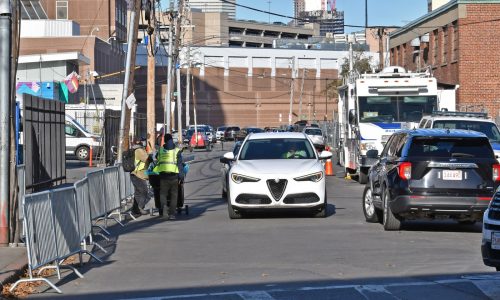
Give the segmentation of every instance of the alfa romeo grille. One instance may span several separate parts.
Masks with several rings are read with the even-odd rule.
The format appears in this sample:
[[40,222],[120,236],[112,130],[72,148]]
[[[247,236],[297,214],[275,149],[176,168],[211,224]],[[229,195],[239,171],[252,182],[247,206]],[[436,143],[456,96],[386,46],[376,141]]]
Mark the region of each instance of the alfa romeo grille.
[[490,205],[488,217],[491,219],[493,219],[500,220],[500,193],[496,193],[493,198]]
[[281,179],[277,180],[267,180],[267,184],[273,198],[277,201],[279,201],[283,195],[287,185],[287,180],[285,179]]

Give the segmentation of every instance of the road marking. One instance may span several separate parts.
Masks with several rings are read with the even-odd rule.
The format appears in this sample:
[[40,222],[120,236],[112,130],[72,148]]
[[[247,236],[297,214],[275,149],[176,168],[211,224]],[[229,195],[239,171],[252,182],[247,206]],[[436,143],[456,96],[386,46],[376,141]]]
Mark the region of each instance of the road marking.
[[264,291],[254,291],[252,292],[241,292],[237,293],[242,299],[247,300],[274,300],[274,299],[271,295]]
[[374,294],[383,294],[392,298],[397,299],[397,298],[388,291],[386,290],[385,286],[381,285],[364,285],[360,286],[354,288],[368,300],[373,298]]
[[394,287],[403,287],[443,285],[461,283],[472,283],[485,295],[491,299],[500,299],[500,275],[469,275],[454,279],[445,279],[428,281],[401,282],[384,284],[354,285],[336,285],[294,288],[288,289],[278,289],[280,288],[256,291],[231,291],[215,293],[186,294],[182,295],[158,296],[129,299],[125,300],[165,300],[174,299],[197,298],[216,297],[220,296],[237,295],[244,300],[275,300],[269,293],[274,293],[300,291],[316,291],[342,289],[354,289],[367,299],[373,298],[373,294],[382,294],[396,298],[387,288]]

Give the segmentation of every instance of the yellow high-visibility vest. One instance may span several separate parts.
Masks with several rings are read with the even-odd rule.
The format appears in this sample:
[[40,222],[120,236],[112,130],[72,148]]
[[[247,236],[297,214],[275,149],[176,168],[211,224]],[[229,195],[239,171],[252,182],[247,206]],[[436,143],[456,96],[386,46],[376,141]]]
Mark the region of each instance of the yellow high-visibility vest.
[[153,170],[153,172],[158,173],[174,173],[178,174],[179,173],[179,169],[177,163],[177,156],[180,151],[180,149],[176,148],[172,150],[165,150],[163,147],[159,150],[158,155],[158,159],[156,165]]

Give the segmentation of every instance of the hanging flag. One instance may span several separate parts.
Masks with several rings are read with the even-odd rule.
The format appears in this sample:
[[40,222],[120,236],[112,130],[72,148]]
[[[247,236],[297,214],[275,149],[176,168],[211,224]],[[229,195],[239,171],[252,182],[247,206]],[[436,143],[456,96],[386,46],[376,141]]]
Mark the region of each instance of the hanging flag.
[[39,92],[37,91],[39,91],[41,87],[37,82],[33,81],[31,87],[31,89],[35,94]]
[[69,92],[72,93],[72,94],[77,92],[78,90],[79,85],[78,78],[79,77],[77,73],[73,71],[72,73],[67,76],[64,80],[64,82]]

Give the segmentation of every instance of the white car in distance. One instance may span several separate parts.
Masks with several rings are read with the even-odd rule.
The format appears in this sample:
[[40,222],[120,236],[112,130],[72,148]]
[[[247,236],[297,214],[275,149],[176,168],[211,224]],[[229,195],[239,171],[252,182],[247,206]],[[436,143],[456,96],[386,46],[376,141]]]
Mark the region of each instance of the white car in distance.
[[245,212],[258,211],[296,209],[309,211],[317,217],[327,217],[327,201],[324,169],[322,161],[331,158],[332,152],[324,151],[319,154],[315,150],[314,146],[304,133],[283,132],[285,133],[259,133],[251,134],[245,139],[237,156],[232,152],[226,153],[221,161],[232,161],[232,166],[228,175],[228,187],[227,192],[228,212],[231,219],[240,219]]

